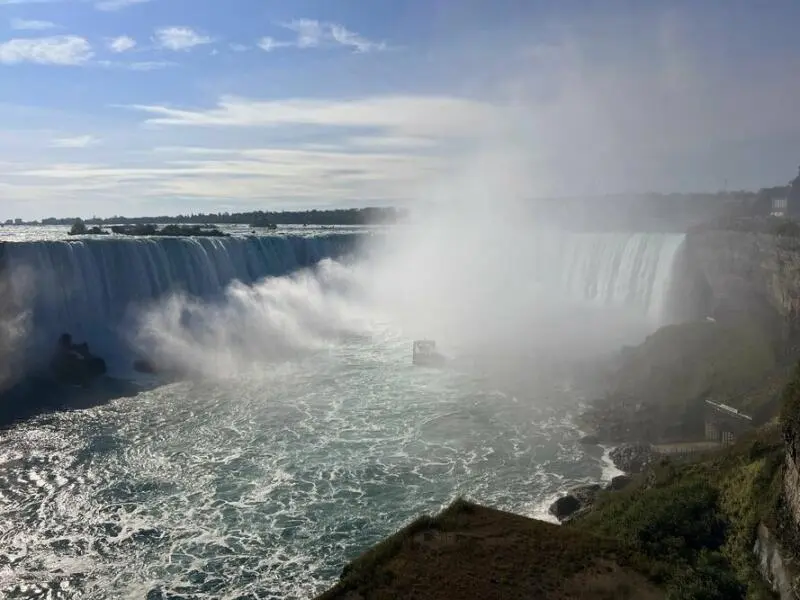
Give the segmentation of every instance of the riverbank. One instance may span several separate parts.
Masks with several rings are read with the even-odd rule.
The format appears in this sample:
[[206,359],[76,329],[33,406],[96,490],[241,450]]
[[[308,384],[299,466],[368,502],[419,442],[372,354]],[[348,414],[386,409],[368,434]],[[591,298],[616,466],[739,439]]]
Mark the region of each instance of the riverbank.
[[758,523],[773,523],[780,500],[781,466],[785,447],[778,426],[760,429],[735,445],[713,454],[700,454],[692,461],[663,458],[633,478],[622,491],[598,490],[594,504],[562,526],[558,526],[459,500],[437,516],[423,516],[346,566],[338,583],[317,600],[409,597],[434,600],[471,597],[486,598],[598,599],[603,598],[729,600],[739,598],[766,600],[773,597],[759,567],[760,556],[752,552]]

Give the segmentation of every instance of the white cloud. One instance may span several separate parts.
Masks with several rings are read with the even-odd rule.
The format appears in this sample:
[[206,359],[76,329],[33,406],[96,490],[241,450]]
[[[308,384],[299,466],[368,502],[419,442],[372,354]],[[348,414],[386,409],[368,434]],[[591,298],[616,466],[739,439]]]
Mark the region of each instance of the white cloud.
[[69,66],[81,65],[87,63],[94,54],[88,41],[82,37],[71,35],[37,38],[16,38],[0,44],[0,64],[17,64],[27,62],[38,64]]
[[[457,170],[461,156],[498,131],[499,149],[476,174],[507,170],[509,141],[521,140],[519,156],[534,183],[524,190],[531,195],[601,193],[617,191],[711,189],[728,176],[732,186],[764,185],[791,177],[796,166],[780,140],[796,140],[800,126],[790,113],[800,101],[800,80],[784,76],[792,67],[784,61],[730,74],[680,40],[672,43],[690,54],[645,52],[600,51],[593,37],[575,36],[523,53],[520,48],[486,43],[497,51],[472,53],[457,44],[437,58],[452,66],[442,85],[463,90],[464,96],[396,94],[366,97],[265,99],[224,96],[207,104],[189,105],[179,95],[133,107],[151,127],[130,127],[127,114],[109,132],[107,115],[95,123],[87,115],[22,113],[26,118],[10,118],[4,105],[0,111],[0,191],[3,198],[21,198],[15,210],[38,217],[46,211],[78,212],[77,208],[143,214],[155,207],[169,212],[266,205],[319,207],[321,202],[339,206],[392,201],[412,196],[436,175]],[[65,121],[77,132],[91,131],[104,140],[101,146],[72,151],[43,149]],[[19,134],[20,141],[3,141],[13,127],[28,121],[47,131]],[[341,43],[317,36],[309,25],[300,36],[309,48]],[[403,56],[403,65],[419,65],[413,56]],[[430,77],[423,64],[417,77]],[[115,67],[135,69],[121,60]],[[284,37],[297,46],[294,34]],[[609,36],[612,44],[625,36]],[[468,89],[482,99],[468,98]],[[759,152],[770,158],[759,162]]]
[[128,63],[126,67],[135,71],[148,71],[157,70],[177,66],[177,63],[169,61],[140,61],[138,62]]
[[296,45],[300,48],[306,48],[317,47],[324,41],[325,35],[325,29],[322,23],[316,20],[306,19],[299,19],[289,22],[283,26],[297,34]]
[[50,21],[38,20],[29,20],[17,18],[13,18],[10,23],[11,28],[17,30],[43,30],[55,28],[56,24]]
[[100,0],[95,3],[95,7],[100,10],[109,11],[118,10],[133,5],[153,1],[151,0]]
[[125,69],[135,71],[152,71],[171,67],[178,66],[178,63],[170,61],[144,61],[128,62],[103,60],[93,63],[106,68]]
[[260,39],[257,44],[258,47],[267,52],[280,48],[284,47],[288,47],[294,44],[290,42],[282,42],[278,41],[271,37],[265,36]]
[[86,148],[98,144],[101,140],[91,135],[60,138],[53,139],[50,143],[51,147],[60,148]]
[[384,50],[388,47],[386,43],[372,41],[361,35],[349,30],[344,26],[340,24],[309,19],[297,19],[281,25],[286,29],[294,32],[297,37],[293,40],[277,40],[271,36],[264,37],[259,41],[258,46],[268,52],[278,48],[287,47],[294,47],[302,49],[341,46],[352,48],[357,52],[366,52]]
[[360,52],[367,52],[377,50],[385,50],[387,46],[384,42],[373,42],[356,33],[350,31],[341,25],[335,24],[329,24],[330,36],[337,42],[342,45],[351,47]]
[[157,42],[159,46],[165,49],[176,51],[181,51],[188,50],[197,46],[212,43],[214,40],[210,37],[201,34],[188,27],[177,26],[158,28],[155,33]]
[[108,46],[111,51],[118,53],[122,53],[132,49],[137,45],[137,42],[131,37],[123,35],[112,39],[108,41]]
[[[80,153],[87,159],[71,162],[53,154],[42,158],[41,153],[17,154],[19,163],[1,165],[0,185],[19,198],[39,197],[50,201],[57,197],[70,206],[108,206],[108,198],[114,198],[113,211],[141,213],[150,201],[177,211],[191,202],[225,203],[244,209],[251,203],[271,202],[281,206],[367,205],[377,202],[396,203],[413,196],[424,183],[450,169],[454,155],[449,152],[448,140],[474,130],[492,108],[466,99],[408,96],[351,100],[293,100],[272,104],[241,100],[231,115],[184,116],[180,119],[219,122],[232,127],[221,139],[218,131],[202,127],[183,128],[179,133],[170,128],[133,130],[124,134],[106,133],[101,151],[90,147],[95,138],[59,140],[58,147],[87,148]],[[259,143],[265,136],[246,127],[249,123],[287,126],[286,135],[270,136],[270,144]],[[267,109],[266,119],[258,120],[238,112],[246,107],[254,112]],[[57,203],[51,209],[38,207],[36,211],[59,210]],[[294,124],[300,124],[303,134],[295,134]],[[320,200],[319,189],[325,189],[324,199]],[[457,152],[466,145],[459,140]],[[441,111],[450,116],[443,120]]]
[[406,197],[417,183],[440,170],[443,163],[434,157],[423,155],[385,154],[309,151],[293,149],[258,148],[240,151],[205,149],[205,153],[183,152],[175,147],[155,162],[137,164],[91,163],[55,163],[37,168],[26,168],[12,174],[12,178],[32,178],[40,185],[79,197],[83,194],[100,190],[106,193],[132,194],[141,201],[150,198],[187,198],[214,200],[234,199],[238,203],[267,200],[289,202],[319,200],[319,190],[325,188],[325,201],[331,203],[389,201]]
[[328,100],[290,99],[274,101],[264,101],[228,96],[221,98],[216,107],[205,109],[183,109],[159,105],[133,105],[131,108],[154,115],[145,122],[153,125],[170,126],[220,127],[272,127],[284,125],[313,125],[323,127],[337,127],[381,129],[408,136],[440,136],[453,137],[480,136],[500,125],[501,121],[497,107],[480,101],[446,96],[414,96],[393,95],[346,100]]

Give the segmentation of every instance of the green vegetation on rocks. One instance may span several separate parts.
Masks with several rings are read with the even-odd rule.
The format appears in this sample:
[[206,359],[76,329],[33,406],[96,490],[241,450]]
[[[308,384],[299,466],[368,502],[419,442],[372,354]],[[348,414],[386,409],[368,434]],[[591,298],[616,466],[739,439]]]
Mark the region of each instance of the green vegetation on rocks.
[[634,549],[613,539],[555,525],[458,500],[437,516],[424,516],[373,548],[346,567],[338,584],[321,596],[319,600],[358,599],[383,600],[414,597],[418,600],[480,598],[563,600],[578,598],[586,600],[660,600],[665,598],[663,591],[644,574],[650,571],[647,560]]
[[700,461],[663,461],[621,492],[601,494],[590,511],[566,526],[592,533],[614,537],[639,551],[651,561],[651,577],[665,585],[668,599],[735,599],[761,600],[773,597],[760,575],[753,548],[759,523],[775,521],[780,502],[781,477],[784,448],[777,426],[770,426],[756,432],[729,449],[720,451]]
[[800,436],[800,364],[798,364],[793,372],[793,376],[787,384],[781,395],[781,408],[780,419],[783,431],[784,438],[787,443],[790,453],[798,447],[796,445]]
[[[758,558],[753,551],[760,523],[781,534],[781,520],[786,521],[781,491],[785,448],[779,425],[773,423],[755,430],[734,445],[699,458],[661,459],[620,491],[599,491],[592,508],[561,527],[458,500],[438,516],[424,516],[346,566],[339,583],[318,600],[410,598],[443,600],[467,597],[540,598],[556,600],[625,598],[679,600],[767,600],[775,597],[759,571]],[[787,394],[800,404],[800,369],[797,380],[787,387]]]
[[760,384],[776,365],[775,353],[768,338],[758,328],[745,324],[735,326],[706,321],[665,326],[650,336],[639,346],[627,352],[619,369],[612,378],[612,394],[633,397],[677,409],[688,409],[699,399],[711,399],[733,405],[746,398],[745,393]]
[[[757,424],[768,421],[777,411],[777,399],[791,369],[782,363],[773,340],[760,328],[750,323],[726,324],[710,321],[702,321],[664,326],[638,346],[625,349],[606,382],[607,395],[587,411],[581,421],[596,429],[601,438],[615,442],[632,441],[646,441],[651,442],[699,439],[703,438],[705,399],[726,404],[753,416]],[[628,433],[641,437],[629,440]]]

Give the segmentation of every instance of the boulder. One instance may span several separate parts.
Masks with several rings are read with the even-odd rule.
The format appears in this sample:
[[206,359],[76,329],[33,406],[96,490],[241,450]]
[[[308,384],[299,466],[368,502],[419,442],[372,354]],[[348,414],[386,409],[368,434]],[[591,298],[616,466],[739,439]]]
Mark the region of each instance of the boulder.
[[578,519],[582,516],[590,512],[592,507],[586,506],[574,512],[560,521],[561,524],[566,524],[574,520]]
[[86,386],[93,380],[105,374],[107,370],[106,364],[103,358],[92,355],[87,343],[73,344],[70,334],[62,334],[58,342],[57,348],[51,361],[51,370],[56,381],[61,384]]
[[606,491],[619,491],[623,489],[629,485],[632,481],[632,477],[625,475],[620,475],[613,478],[610,483],[606,487]]
[[569,489],[569,494],[577,499],[583,507],[589,506],[594,503],[597,495],[603,488],[601,484],[590,484],[576,487],[570,490]]
[[549,508],[549,513],[556,517],[560,521],[564,520],[581,509],[582,507],[581,502],[575,497],[571,495],[567,495],[556,500]]
[[573,517],[580,513],[587,511],[593,505],[598,493],[604,488],[599,484],[589,484],[580,486],[570,489],[567,495],[556,500],[549,508],[549,512],[561,522]]
[[139,359],[134,362],[133,367],[136,372],[147,374],[153,374],[157,373],[157,368],[153,362],[147,359]]
[[610,451],[609,455],[615,466],[626,473],[635,474],[644,471],[648,464],[652,462],[656,459],[656,454],[649,444],[624,444]]

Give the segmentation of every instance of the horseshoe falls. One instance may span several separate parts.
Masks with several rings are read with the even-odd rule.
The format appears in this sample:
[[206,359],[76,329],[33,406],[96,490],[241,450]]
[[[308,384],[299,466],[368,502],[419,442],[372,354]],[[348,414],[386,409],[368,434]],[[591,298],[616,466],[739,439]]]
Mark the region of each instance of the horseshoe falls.
[[575,233],[566,235],[550,231],[543,231],[534,236],[534,249],[531,269],[540,284],[557,290],[557,294],[573,300],[583,301],[597,307],[622,308],[644,316],[655,326],[662,324],[667,317],[665,311],[674,260],[684,236],[675,234],[623,233]]
[[[672,265],[683,236],[639,233],[574,233],[532,230],[514,246],[455,239],[429,245],[424,239],[382,262],[383,237],[354,234],[211,238],[51,239],[3,243],[2,272],[13,284],[13,301],[2,304],[28,316],[19,352],[48,351],[63,330],[89,343],[93,351],[125,367],[130,339],[144,339],[166,356],[198,366],[199,375],[175,382],[147,381],[136,396],[78,411],[44,414],[0,431],[0,596],[18,599],[206,599],[247,600],[311,598],[334,583],[347,561],[422,513],[436,511],[459,495],[507,510],[547,519],[547,505],[563,490],[586,481],[607,480],[615,474],[599,448],[581,446],[572,417],[582,392],[556,372],[522,356],[514,382],[468,364],[441,369],[416,368],[410,364],[411,339],[448,322],[489,336],[492,326],[549,343],[558,332],[572,330],[578,344],[585,329],[573,323],[607,325],[609,315],[645,322],[650,332],[664,322]],[[544,306],[561,308],[532,323],[520,319]]]
[[116,356],[125,340],[120,338],[121,329],[133,313],[170,294],[184,293],[196,298],[210,300],[224,293],[226,286],[235,281],[249,285],[263,278],[285,275],[299,269],[311,267],[324,258],[338,257],[355,248],[359,234],[300,236],[161,238],[105,238],[7,243],[0,250],[4,272],[18,284],[13,287],[16,304],[30,314],[32,320],[30,346],[33,352],[40,353],[44,347],[50,349],[61,332],[70,332],[75,339],[91,341],[93,349],[102,355]]

